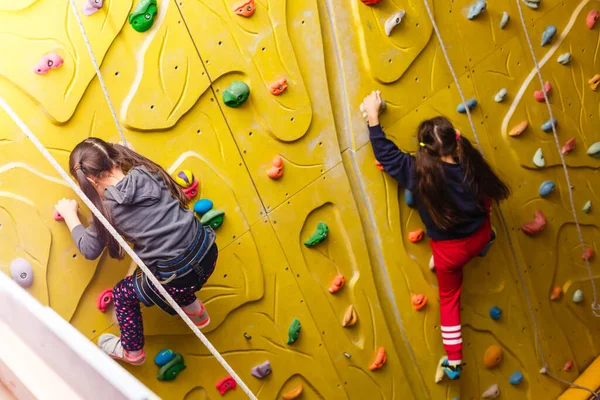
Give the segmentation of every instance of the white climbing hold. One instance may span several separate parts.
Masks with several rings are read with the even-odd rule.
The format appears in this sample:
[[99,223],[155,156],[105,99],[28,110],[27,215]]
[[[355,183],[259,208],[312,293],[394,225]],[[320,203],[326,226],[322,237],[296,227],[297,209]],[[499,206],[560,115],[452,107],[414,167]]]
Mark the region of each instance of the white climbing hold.
[[582,210],[583,212],[587,214],[588,213],[591,211],[591,207],[592,207],[591,201],[587,201],[584,206]]
[[528,7],[532,9],[536,9],[539,8],[541,0],[523,0],[523,3]]
[[496,398],[500,395],[500,391],[498,386],[499,385],[495,384],[491,386],[483,393],[482,397],[485,399],[492,399]]
[[476,18],[486,10],[487,5],[486,1],[482,0],[478,0],[475,4],[472,5],[469,11],[467,19],[472,20]]
[[584,294],[582,290],[580,289],[578,289],[574,292],[572,301],[577,304],[582,302],[584,298]]
[[400,10],[387,19],[384,25],[385,30],[386,34],[389,38],[393,29],[400,24],[405,15],[406,14],[404,10]]
[[432,255],[429,262],[429,268],[432,272],[436,272],[435,271],[434,256]]
[[[359,109],[364,119],[368,122],[368,116],[363,103],[361,103]],[[381,99],[380,112],[382,112],[387,109],[386,108],[387,106],[385,101],[382,97]]]
[[557,58],[557,62],[563,65],[564,65],[568,64],[571,60],[571,56],[572,57],[570,52],[567,52],[562,54]]
[[545,160],[543,154],[543,152],[541,148],[539,148],[536,152],[533,158],[533,162],[537,167],[541,168],[545,167]]
[[503,88],[495,95],[494,100],[498,103],[503,102],[507,94],[507,89],[505,88]]
[[435,383],[439,383],[443,380],[444,374],[443,368],[442,366],[443,362],[447,360],[447,356],[442,356],[439,361],[436,369],[435,378]]
[[500,28],[503,29],[505,28],[508,23],[510,19],[508,12],[504,11],[502,15],[502,18],[500,24]]
[[588,148],[587,153],[589,155],[596,158],[600,158],[600,142],[597,142],[593,144]]
[[32,267],[30,263],[26,259],[22,258],[16,258],[11,262],[10,269],[10,273],[13,280],[22,287],[25,288],[30,287],[33,283],[34,276]]
[[541,374],[547,374],[548,370],[546,366],[545,366],[541,368],[539,372]]

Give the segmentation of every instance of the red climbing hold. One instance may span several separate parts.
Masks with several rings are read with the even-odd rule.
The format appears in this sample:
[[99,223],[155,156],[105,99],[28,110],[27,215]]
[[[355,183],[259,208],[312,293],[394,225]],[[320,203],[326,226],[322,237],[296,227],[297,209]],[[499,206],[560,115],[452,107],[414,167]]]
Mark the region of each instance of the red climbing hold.
[[586,20],[586,24],[588,29],[593,29],[600,15],[599,11],[595,9],[594,9],[589,12],[587,17]]
[[269,86],[269,90],[272,95],[277,96],[284,92],[288,88],[287,81],[285,78],[283,78],[273,83]]
[[374,5],[382,1],[383,0],[361,0],[362,3],[366,5]]
[[561,150],[562,154],[565,155],[569,154],[575,147],[576,143],[576,139],[575,138],[571,138],[566,141]]
[[414,231],[410,232],[409,231],[408,238],[411,243],[417,243],[421,241],[424,237],[424,231],[419,229],[419,230]]
[[234,379],[230,376],[229,376],[225,378],[224,378],[217,383],[216,386],[217,389],[221,395],[224,395],[228,390],[232,390],[236,388],[237,384]]
[[238,15],[245,17],[249,17],[253,15],[255,13],[256,9],[254,0],[249,0],[241,4],[237,5],[234,9],[234,12]]
[[35,65],[34,71],[38,74],[45,74],[51,69],[55,69],[60,67],[63,63],[63,59],[56,53],[51,53],[42,57],[42,59]]
[[330,288],[328,289],[330,293],[334,293],[338,291],[343,287],[345,283],[345,279],[344,275],[340,274],[338,275],[337,275],[332,284]]
[[196,178],[193,183],[188,187],[186,188],[182,188],[183,192],[184,192],[185,196],[191,199],[197,195],[198,191],[198,186],[199,182]]
[[380,162],[377,160],[375,160],[375,164],[377,168],[381,171],[384,171],[384,169]]
[[411,299],[413,307],[416,311],[420,311],[421,310],[426,306],[428,301],[427,297],[422,294],[414,294]]
[[581,258],[585,261],[586,260],[590,262],[594,255],[594,252],[592,248],[587,248]]
[[570,371],[573,366],[573,361],[571,360],[569,360],[565,365],[563,369],[568,372],[569,371]]
[[104,313],[109,305],[112,303],[113,297],[113,290],[111,289],[107,289],[100,293],[100,294],[97,299],[97,307],[100,311]]
[[541,90],[537,91],[534,92],[534,97],[536,101],[540,102],[544,102],[545,100],[544,92],[545,91],[548,96],[551,93],[552,89],[550,82],[545,82],[544,86],[544,91]]
[[545,217],[543,213],[539,210],[535,212],[535,216],[533,221],[525,224],[520,227],[527,235],[534,236],[540,233],[544,228],[547,222]]
[[65,219],[60,214],[59,212],[55,210],[53,214],[53,219],[56,221],[62,221]]

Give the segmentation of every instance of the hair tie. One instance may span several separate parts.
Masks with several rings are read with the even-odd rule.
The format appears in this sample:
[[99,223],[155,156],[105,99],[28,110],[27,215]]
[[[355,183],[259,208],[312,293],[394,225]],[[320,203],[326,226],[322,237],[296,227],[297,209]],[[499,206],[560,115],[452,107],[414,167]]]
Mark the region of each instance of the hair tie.
[[425,147],[425,143],[421,142],[418,144],[422,147]]

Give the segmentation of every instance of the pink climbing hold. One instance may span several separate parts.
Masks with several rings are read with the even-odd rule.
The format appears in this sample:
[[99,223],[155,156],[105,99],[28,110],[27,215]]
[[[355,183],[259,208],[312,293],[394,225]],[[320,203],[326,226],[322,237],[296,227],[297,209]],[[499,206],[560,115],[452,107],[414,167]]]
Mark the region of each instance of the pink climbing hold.
[[85,0],[84,4],[82,8],[82,13],[86,16],[90,16],[98,11],[103,5],[103,0]]
[[100,311],[104,313],[109,305],[112,303],[113,297],[113,290],[111,289],[107,289],[100,293],[100,294],[97,299],[97,307]]
[[588,29],[593,29],[600,15],[599,11],[595,9],[594,9],[589,12],[587,17],[586,20],[586,24]]
[[223,395],[229,390],[233,390],[237,387],[237,383],[231,376],[227,376],[229,377],[224,378],[218,382],[217,381],[216,387],[220,394]]
[[54,53],[50,53],[42,57],[42,59],[35,65],[34,71],[38,74],[45,74],[51,69],[55,69],[60,67],[63,63],[63,59],[58,54]]
[[544,86],[544,91],[541,90],[537,91],[534,92],[534,97],[536,101],[540,102],[544,102],[545,100],[544,92],[545,91],[548,96],[550,94],[552,90],[552,86],[549,82],[545,82]]
[[60,214],[59,212],[55,210],[53,214],[53,219],[56,221],[62,221],[65,219]]

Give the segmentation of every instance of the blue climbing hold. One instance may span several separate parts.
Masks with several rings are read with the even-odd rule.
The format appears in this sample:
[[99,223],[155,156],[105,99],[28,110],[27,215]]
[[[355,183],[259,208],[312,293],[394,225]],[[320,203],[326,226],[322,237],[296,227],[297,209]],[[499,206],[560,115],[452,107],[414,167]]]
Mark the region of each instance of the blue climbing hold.
[[547,196],[555,190],[555,184],[551,181],[546,181],[541,184],[539,191],[540,196],[545,197]]
[[479,0],[473,5],[471,7],[467,18],[470,20],[473,20],[486,10],[487,3],[483,0]]
[[169,362],[175,357],[175,353],[172,350],[168,349],[162,349],[156,356],[154,360],[155,364],[160,367],[167,364]]
[[510,376],[509,381],[512,385],[516,385],[520,384],[523,380],[524,377],[523,376],[519,371],[516,371]]
[[487,253],[493,244],[496,238],[497,234],[497,230],[495,226],[493,224],[492,229],[490,235],[490,239],[488,243],[484,249],[483,249],[479,255],[481,257],[487,256],[486,255]]
[[490,317],[494,320],[499,320],[502,314],[502,309],[496,306],[494,306],[490,308],[489,313]]
[[202,214],[204,214],[209,211],[213,208],[213,203],[211,200],[207,199],[200,199],[195,203],[193,208],[195,213]]
[[553,25],[551,25],[547,27],[543,33],[542,37],[541,46],[544,46],[550,43],[555,35],[557,31],[557,28]]
[[[472,98],[473,99],[467,100],[467,106],[470,111],[472,109],[478,104],[476,99]],[[460,113],[466,113],[466,111],[464,103],[462,103],[458,105],[457,110]]]
[[407,206],[412,207],[414,206],[414,197],[413,193],[409,189],[405,189],[404,192],[404,196]]
[[541,129],[545,132],[552,132],[552,123],[554,122],[555,129],[558,125],[557,120],[554,118],[547,121],[542,125]]

